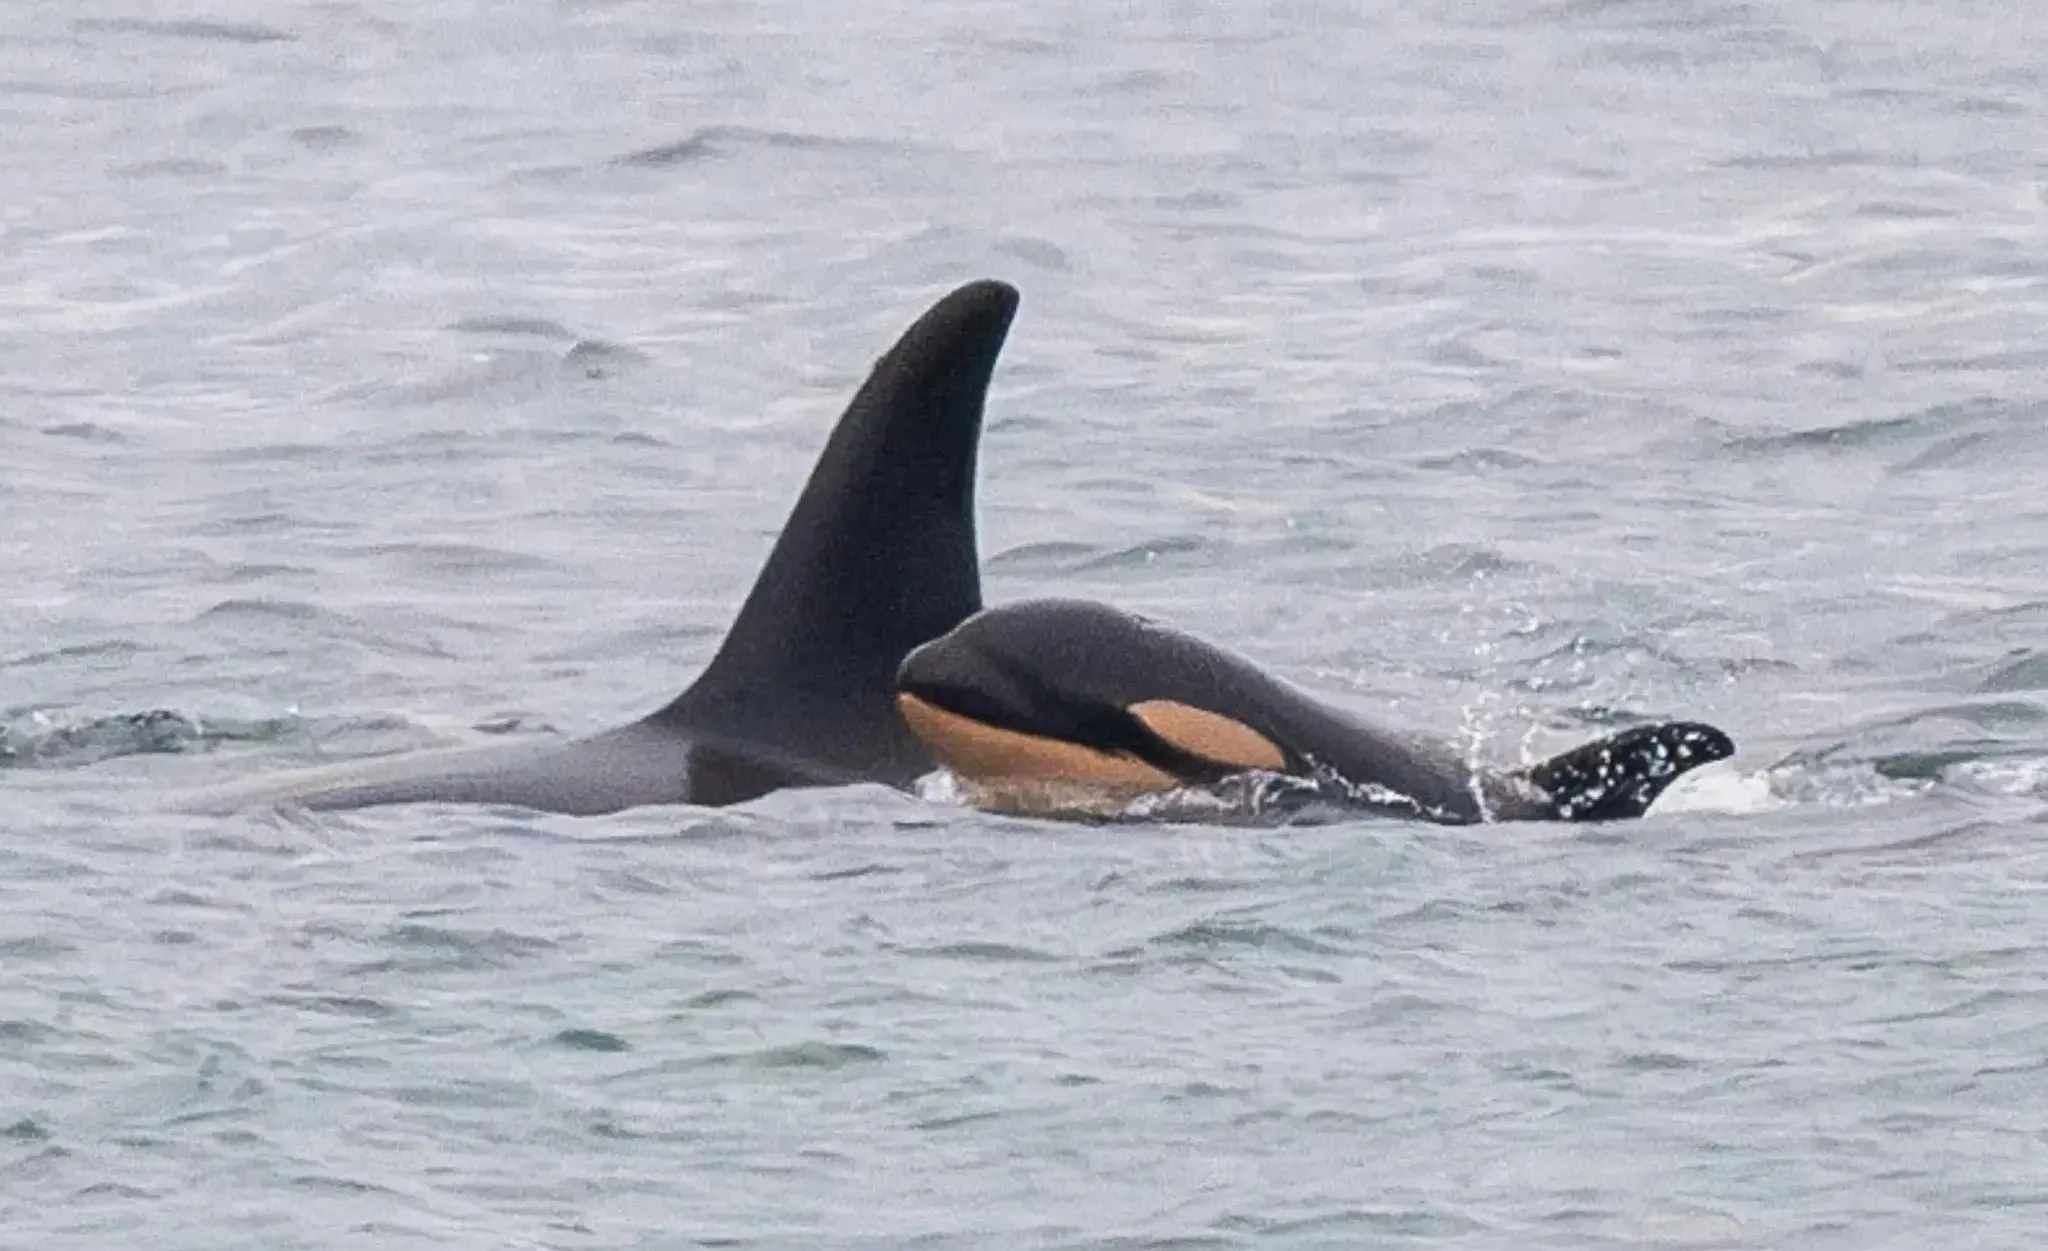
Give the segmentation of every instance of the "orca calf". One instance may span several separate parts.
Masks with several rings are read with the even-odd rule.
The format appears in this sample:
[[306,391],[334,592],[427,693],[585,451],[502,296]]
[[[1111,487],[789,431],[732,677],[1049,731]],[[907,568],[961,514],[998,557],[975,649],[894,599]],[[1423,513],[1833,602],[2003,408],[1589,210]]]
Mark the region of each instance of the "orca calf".
[[841,417],[740,612],[711,662],[687,691],[641,720],[581,739],[417,753],[276,777],[201,794],[179,806],[218,814],[260,804],[331,810],[416,802],[500,804],[574,815],[594,815],[654,804],[727,805],[789,787],[877,782],[905,786],[936,767],[932,755],[900,719],[893,700],[893,678],[907,652],[957,626],[982,606],[974,508],[978,445],[988,385],[1020,298],[1008,284],[980,280],[941,298],[880,360]]
[[1042,599],[988,609],[908,654],[897,676],[897,701],[904,718],[943,764],[972,785],[999,793],[1042,783],[1126,796],[1174,791],[1252,773],[1278,774],[1323,783],[1347,802],[1445,823],[1521,820],[1596,821],[1641,817],[1668,785],[1689,770],[1733,754],[1733,741],[1715,727],[1686,721],[1644,725],[1589,743],[1531,767],[1505,771],[1474,766],[1453,749],[1380,727],[1316,700],[1244,659],[1167,626],[1098,603]]

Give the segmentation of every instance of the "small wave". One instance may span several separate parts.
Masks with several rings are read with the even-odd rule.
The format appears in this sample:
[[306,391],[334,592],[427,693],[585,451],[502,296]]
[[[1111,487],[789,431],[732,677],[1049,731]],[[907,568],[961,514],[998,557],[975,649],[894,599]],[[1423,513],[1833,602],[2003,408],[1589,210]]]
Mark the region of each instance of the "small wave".
[[1869,168],[1886,168],[1896,164],[1893,160],[1863,149],[1844,148],[1820,152],[1811,151],[1743,154],[1712,163],[1714,168],[1742,171],[1764,172],[1805,171]]
[[[1532,655],[1526,663],[1533,675],[1508,680],[1509,689],[1558,690],[1563,682],[1587,678],[1593,661],[1613,661],[1632,671],[1649,664],[1681,672],[1692,672],[1693,665],[1684,657],[1654,645],[1638,635],[1606,632],[1597,627],[1574,629],[1564,622],[1537,631],[1555,637],[1564,630],[1570,630],[1570,635],[1548,650]],[[1568,676],[1556,672],[1561,665]]]
[[1910,644],[1947,641],[1966,629],[1984,628],[1993,631],[2048,627],[2048,600],[2029,600],[2020,602],[1987,607],[1967,607],[1948,613],[1930,630],[1918,630],[1899,635],[1895,642]]
[[1169,931],[1152,939],[1149,945],[1162,948],[1188,948],[1209,950],[1238,947],[1318,955],[1347,955],[1345,948],[1321,941],[1307,933],[1284,926],[1260,922],[1204,920]]
[[261,620],[309,621],[321,619],[325,612],[314,605],[293,601],[234,598],[219,602],[202,611],[194,618],[195,622],[250,619]]
[[[1074,572],[1085,573],[1111,572],[1129,569],[1150,567],[1163,562],[1185,563],[1187,558],[1204,556],[1212,551],[1213,544],[1197,536],[1177,535],[1152,539],[1084,561],[1074,567]],[[1196,563],[1209,564],[1207,559]]]
[[124,659],[140,656],[146,649],[140,644],[124,638],[68,645],[44,651],[23,653],[0,658],[0,669],[25,668],[70,660],[93,659]]
[[1727,434],[1721,440],[1724,450],[1741,459],[1771,457],[1794,451],[1843,452],[1896,444],[1909,438],[1933,432],[1934,428],[1922,415],[1862,419],[1805,429],[1764,434]]
[[128,437],[119,431],[90,421],[55,424],[43,427],[41,432],[47,436],[72,439],[90,443],[105,444],[119,444],[128,442]]
[[391,1020],[402,1016],[401,1010],[381,1000],[366,996],[286,994],[267,996],[265,1002],[281,1006],[328,1015],[367,1020]]
[[0,1128],[0,1136],[16,1144],[31,1144],[49,1141],[54,1136],[48,1127],[28,1117],[24,1117]]
[[933,946],[906,949],[904,954],[918,956],[995,963],[1051,963],[1060,959],[1056,954],[1038,949],[991,941],[963,941]]
[[1979,739],[1955,744],[1877,754],[1869,757],[1867,763],[1880,777],[1893,781],[1912,783],[1934,783],[1944,780],[1956,766],[1977,763],[1999,754],[2001,746],[1996,740]]
[[1970,689],[1985,694],[2007,694],[2048,690],[2048,656],[2034,649],[2026,648],[2010,652],[1998,660],[1980,667]]
[[78,19],[73,25],[78,30],[246,45],[256,45],[296,41],[296,35],[267,26],[251,23],[229,23],[191,19],[165,21],[128,18],[106,19]]
[[628,167],[660,169],[711,159],[751,147],[791,150],[845,149],[861,150],[888,146],[873,140],[839,138],[806,133],[769,130],[730,125],[714,125],[701,128],[679,140],[638,150],[614,159],[613,164]]
[[2037,755],[2016,755],[2003,758],[1979,758],[1952,762],[1944,778],[1949,782],[1988,794],[2010,796],[2048,796],[2048,757]]
[[1821,764],[1846,761],[1877,762],[1929,754],[1962,753],[1958,758],[2024,749],[2048,718],[2048,707],[2020,699],[1996,699],[1941,704],[1871,721],[1848,731],[1841,739],[1802,750],[1786,762]]
[[1049,241],[1029,236],[1011,236],[998,241],[994,246],[994,251],[1010,256],[1042,269],[1059,272],[1070,268],[1070,259],[1064,250]]
[[[452,655],[435,638],[415,632],[422,625],[454,626],[458,624],[416,617],[407,623],[408,633],[402,635],[359,618],[302,601],[263,597],[232,597],[208,607],[194,618],[194,623],[216,630],[251,630],[266,635],[278,627],[289,627],[295,636],[308,629],[331,638],[384,650],[435,659],[448,659]],[[394,550],[427,552],[425,567],[438,576],[457,566],[434,564],[431,545],[397,545]],[[519,556],[497,553],[499,564],[482,566],[487,573],[506,568],[521,569]],[[455,548],[443,547],[443,556]]]
[[229,173],[229,167],[226,163],[208,159],[185,157],[171,157],[160,159],[141,161],[120,166],[115,172],[125,179],[166,178],[209,179]]
[[499,929],[482,932],[449,929],[415,922],[395,927],[385,935],[382,942],[404,954],[396,958],[383,960],[358,972],[377,971],[400,967],[410,972],[441,971],[477,971],[506,968],[555,950],[556,944],[550,940]]
[[1428,471],[1450,471],[1463,475],[1495,471],[1518,471],[1543,467],[1546,463],[1542,458],[1509,448],[1482,446],[1452,452],[1428,455],[1414,461],[1416,468]]
[[347,127],[339,125],[314,125],[293,129],[288,135],[296,143],[311,150],[323,152],[332,151],[356,142],[360,137],[356,132]]
[[538,340],[571,344],[561,360],[563,369],[591,378],[609,377],[629,367],[645,363],[650,358],[642,350],[600,338],[581,335],[558,322],[546,318],[516,315],[479,315],[459,319],[445,328],[453,333],[512,340]]
[[626,370],[646,363],[649,359],[646,353],[629,346],[598,339],[587,338],[578,340],[562,359],[563,369],[593,380],[601,380],[617,376]]
[[9,961],[52,960],[78,952],[77,945],[66,940],[45,935],[26,935],[14,938],[0,939],[0,957]]
[[549,571],[559,568],[554,562],[528,554],[475,544],[452,542],[398,542],[338,549],[338,554],[351,557],[373,557],[399,561],[419,575],[437,579],[456,576],[487,577]]
[[836,1070],[886,1059],[886,1053],[878,1048],[857,1044],[806,1041],[752,1052],[708,1057],[702,1063],[716,1065],[739,1065],[767,1070],[794,1069]]
[[1795,751],[1767,772],[1775,794],[1787,801],[1849,808],[1922,796],[1945,786],[1967,785],[1970,778],[2039,757],[2038,728],[2048,717],[2048,708],[2018,700],[1988,700],[1934,706],[1868,722],[1830,741],[1818,742]]
[[1070,541],[1045,541],[1025,544],[1006,549],[991,556],[984,562],[987,569],[1005,572],[1066,572],[1099,555],[1100,549],[1094,545]]
[[98,82],[54,82],[45,80],[13,78],[0,80],[0,92],[10,95],[101,102],[119,102],[153,100],[180,97],[196,93],[200,89],[192,86],[167,86],[154,83],[140,87]]
[[[1800,864],[1817,864],[1846,859],[1866,865],[1893,863],[1924,867],[1933,861],[1967,861],[1997,858],[2008,850],[2012,826],[2006,821],[1970,820],[1927,833],[1914,834],[1901,838],[1882,831],[1874,838],[1861,831],[1845,843],[1797,852],[1788,858]],[[1865,959],[1876,963],[1877,952],[1865,954]]]
[[1494,549],[1476,545],[1455,543],[1438,545],[1419,552],[1408,552],[1373,562],[1370,568],[1372,580],[1379,585],[1397,587],[1422,587],[1440,585],[1460,585],[1479,580],[1498,578],[1528,568]]
[[2031,429],[2039,423],[2014,419],[2029,413],[2006,402],[1985,399],[1945,403],[1893,416],[1863,418],[1804,429],[1766,433],[1736,432],[1723,426],[1720,441],[1723,451],[1739,460],[1757,460],[1801,453],[1824,455],[1889,452],[1895,449],[1901,454],[1891,466],[1900,473],[1940,469],[1984,455],[1985,449]]
[[259,465],[274,463],[306,463],[317,462],[333,455],[333,448],[317,443],[301,441],[273,442],[228,447],[210,453],[209,458],[213,463],[224,466]]
[[1902,374],[1980,374],[1986,372],[2038,373],[2048,361],[2048,349],[2018,349],[1989,352],[1972,352],[1897,360],[1890,363],[1892,370]]
[[[492,397],[510,402],[546,397],[591,381],[611,378],[649,359],[637,349],[596,338],[580,338],[563,354],[524,337],[514,337],[426,377],[403,380],[379,380],[348,385],[329,393],[329,402],[368,403],[391,409],[433,408],[445,405],[467,406]],[[446,441],[452,452],[467,460],[482,441],[472,425],[426,434],[427,441]],[[371,456],[370,464],[389,460],[388,455]]]
[[562,341],[573,341],[579,336],[557,322],[541,318],[507,315],[466,317],[448,325],[447,329],[453,332],[481,335],[501,335],[531,337]]

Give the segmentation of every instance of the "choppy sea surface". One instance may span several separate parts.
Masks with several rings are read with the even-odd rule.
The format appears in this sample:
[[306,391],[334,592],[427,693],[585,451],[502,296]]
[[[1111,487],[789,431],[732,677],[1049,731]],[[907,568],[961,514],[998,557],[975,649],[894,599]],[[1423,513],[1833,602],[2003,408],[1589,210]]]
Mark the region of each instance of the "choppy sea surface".
[[[1664,0],[1102,5],[88,0],[0,10],[0,1246],[189,1248],[2037,1248],[2048,1223],[2048,31],[2030,3]],[[1714,721],[1741,749],[1630,825],[1442,828],[1387,819],[1302,828],[1088,827],[990,816],[878,787],[580,821],[491,808],[170,817],[173,791],[312,761],[620,723],[665,702],[710,655],[841,406],[875,355],[945,288],[982,275],[1016,282],[1025,301],[995,382],[981,469],[988,595],[1082,594],[1172,620],[1355,708],[1515,760],[1650,714]]]

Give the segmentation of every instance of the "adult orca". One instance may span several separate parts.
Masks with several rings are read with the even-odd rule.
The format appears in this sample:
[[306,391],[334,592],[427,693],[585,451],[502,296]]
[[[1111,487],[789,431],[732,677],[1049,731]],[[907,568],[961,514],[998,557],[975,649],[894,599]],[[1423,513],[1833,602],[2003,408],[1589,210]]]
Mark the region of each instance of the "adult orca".
[[1001,800],[1021,787],[1050,783],[1117,795],[1169,792],[1253,773],[1286,775],[1332,786],[1344,801],[1445,823],[1517,820],[1600,821],[1641,816],[1672,781],[1695,767],[1731,756],[1734,743],[1717,728],[1689,721],[1640,725],[1523,769],[1477,767],[1452,748],[1381,727],[1318,701],[1242,658],[1165,625],[1097,603],[1054,599],[989,608],[908,654],[897,675],[897,701],[905,720],[952,772]]
[[936,767],[928,751],[902,722],[892,701],[894,673],[909,650],[957,626],[982,606],[974,509],[977,453],[986,393],[1020,297],[1005,283],[979,280],[944,296],[879,360],[835,427],[763,569],[713,659],[687,690],[644,719],[581,739],[418,753],[294,774],[202,794],[179,806],[213,814],[261,804],[328,810],[414,802],[500,804],[574,815],[604,814],[649,804],[737,804],[780,788],[874,782],[905,786]]

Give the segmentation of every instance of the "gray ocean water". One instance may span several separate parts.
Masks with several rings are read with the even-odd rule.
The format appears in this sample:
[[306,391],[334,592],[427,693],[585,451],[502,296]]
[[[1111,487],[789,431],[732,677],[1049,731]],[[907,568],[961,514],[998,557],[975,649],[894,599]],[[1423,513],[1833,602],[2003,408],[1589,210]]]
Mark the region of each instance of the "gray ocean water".
[[[0,1237],[5,1248],[2035,1248],[2048,1223],[2048,24],[2021,1],[1097,5],[92,0],[0,7]],[[1025,300],[992,394],[980,507],[990,598],[1080,594],[1168,618],[1350,706],[1518,759],[1644,714],[1713,720],[1741,750],[1627,826],[1445,829],[1385,819],[1297,829],[1103,829],[981,816],[936,799],[867,788],[589,820],[425,807],[336,816],[167,817],[167,793],[313,761],[623,722],[665,701],[709,658],[837,412],[876,354],[945,288],[984,275],[1016,282]]]

